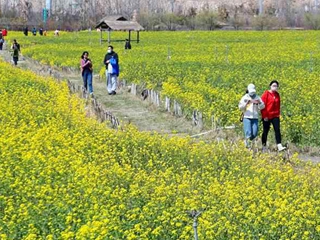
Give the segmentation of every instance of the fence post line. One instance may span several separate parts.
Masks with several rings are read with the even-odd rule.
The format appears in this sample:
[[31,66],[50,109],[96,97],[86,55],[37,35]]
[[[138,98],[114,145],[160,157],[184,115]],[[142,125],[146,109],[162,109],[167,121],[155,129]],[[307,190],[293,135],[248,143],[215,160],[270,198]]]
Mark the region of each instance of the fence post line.
[[181,106],[177,101],[177,106],[178,116],[182,116],[182,110]]
[[165,108],[169,113],[170,111],[170,97],[169,99],[166,95],[165,100]]
[[198,119],[199,117],[199,124],[198,124],[200,129],[203,129],[203,116],[202,112],[198,112],[198,117],[199,115]]
[[160,94],[158,91],[156,94],[156,104],[159,108],[160,104]]

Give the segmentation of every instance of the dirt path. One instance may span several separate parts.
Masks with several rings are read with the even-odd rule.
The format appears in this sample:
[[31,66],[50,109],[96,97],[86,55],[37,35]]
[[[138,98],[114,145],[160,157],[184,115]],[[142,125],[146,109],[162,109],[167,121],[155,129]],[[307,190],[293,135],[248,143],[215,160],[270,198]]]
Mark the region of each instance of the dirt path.
[[[193,127],[190,121],[182,117],[180,118],[175,117],[161,110],[156,108],[153,104],[146,100],[142,101],[138,96],[134,96],[128,92],[127,88],[119,89],[117,95],[111,96],[107,94],[105,79],[100,79],[99,74],[94,74],[93,85],[95,97],[104,105],[107,110],[117,117],[122,124],[127,124],[129,123],[135,125],[141,131],[155,131],[166,134],[191,135],[199,132],[199,129]],[[31,59],[25,58],[21,56],[18,63],[19,68],[31,70],[40,75],[49,76],[50,74],[47,67],[35,62]],[[63,71],[55,69],[51,70],[51,76],[61,79],[68,79],[78,85],[82,85],[82,79],[80,73]],[[0,57],[6,61],[12,63],[12,58],[10,54],[7,50],[0,51]]]

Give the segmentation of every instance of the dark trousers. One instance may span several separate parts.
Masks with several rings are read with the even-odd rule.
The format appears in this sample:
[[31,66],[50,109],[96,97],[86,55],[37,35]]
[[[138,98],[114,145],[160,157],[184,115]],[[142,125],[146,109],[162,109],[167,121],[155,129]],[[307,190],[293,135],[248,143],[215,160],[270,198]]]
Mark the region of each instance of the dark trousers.
[[277,144],[281,143],[280,123],[280,119],[278,118],[274,118],[272,119],[267,120],[269,121],[264,121],[263,119],[263,126],[262,141],[262,145],[265,146],[267,141],[268,131],[269,133],[271,123],[272,123],[275,133],[276,142]]
[[0,44],[0,50],[4,49],[3,48],[3,44]]
[[15,65],[17,65],[18,59],[18,57],[13,57],[14,66]]

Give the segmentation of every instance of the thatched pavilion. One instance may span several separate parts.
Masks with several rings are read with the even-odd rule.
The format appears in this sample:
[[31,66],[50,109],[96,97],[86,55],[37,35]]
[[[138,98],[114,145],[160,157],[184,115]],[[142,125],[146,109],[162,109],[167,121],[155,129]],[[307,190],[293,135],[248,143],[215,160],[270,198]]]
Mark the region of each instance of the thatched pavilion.
[[[111,41],[111,31],[128,31],[129,35],[128,36],[129,42],[131,42],[131,32],[136,30],[137,36],[136,40],[138,44],[140,40],[139,37],[139,32],[145,29],[137,22],[135,21],[129,21],[124,17],[120,15],[115,15],[117,16],[109,16],[102,19],[96,27],[98,29],[100,29],[100,43],[101,45],[102,41],[107,41],[109,44]],[[108,33],[108,39],[103,39],[102,34],[103,30],[107,31]],[[117,39],[119,40],[112,40],[115,41],[125,41],[125,39],[121,40]]]

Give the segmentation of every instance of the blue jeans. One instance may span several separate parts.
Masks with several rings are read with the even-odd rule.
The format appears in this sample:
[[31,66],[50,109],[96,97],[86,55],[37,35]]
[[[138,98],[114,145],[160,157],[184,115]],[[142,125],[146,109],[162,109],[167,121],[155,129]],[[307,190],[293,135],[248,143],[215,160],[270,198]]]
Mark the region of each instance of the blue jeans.
[[83,84],[86,90],[88,91],[88,87],[89,89],[89,93],[92,93],[93,92],[92,81],[92,72],[88,70],[84,70],[82,77],[83,75]]
[[258,134],[258,119],[254,119],[244,118],[243,121],[243,125],[245,137],[245,139],[248,139],[252,140],[256,138]]

